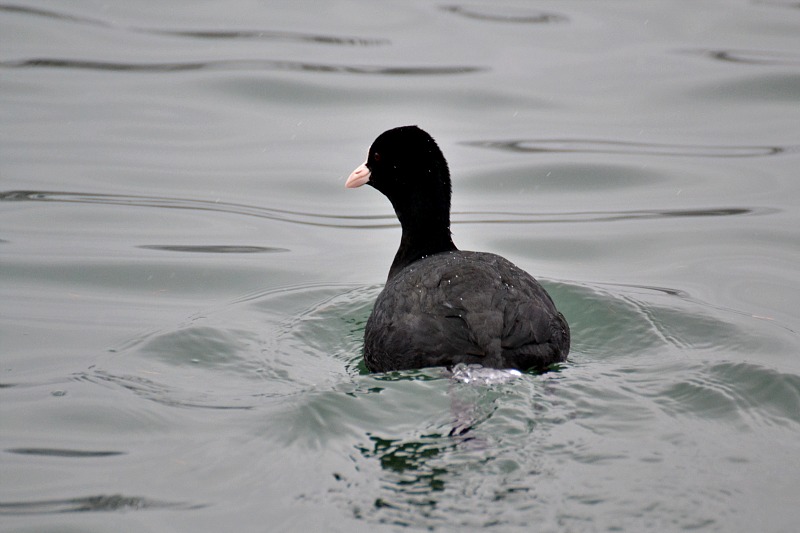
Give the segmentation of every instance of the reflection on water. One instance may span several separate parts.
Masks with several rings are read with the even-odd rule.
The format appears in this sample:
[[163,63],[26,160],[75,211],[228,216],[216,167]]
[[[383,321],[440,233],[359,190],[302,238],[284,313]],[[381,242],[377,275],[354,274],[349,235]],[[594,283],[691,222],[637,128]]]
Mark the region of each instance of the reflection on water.
[[[431,492],[442,491],[445,487],[444,475],[447,473],[447,469],[434,467],[430,463],[454,445],[453,441],[447,436],[433,434],[423,436],[417,441],[401,441],[397,439],[387,439],[372,435],[368,438],[371,442],[371,447],[362,447],[358,449],[366,459],[374,458],[378,459],[382,468],[399,476],[391,482],[408,495],[416,494],[421,497],[420,501],[413,502],[417,505],[435,505],[435,501],[429,500]],[[375,502],[376,507],[392,507],[391,502],[378,497]]]

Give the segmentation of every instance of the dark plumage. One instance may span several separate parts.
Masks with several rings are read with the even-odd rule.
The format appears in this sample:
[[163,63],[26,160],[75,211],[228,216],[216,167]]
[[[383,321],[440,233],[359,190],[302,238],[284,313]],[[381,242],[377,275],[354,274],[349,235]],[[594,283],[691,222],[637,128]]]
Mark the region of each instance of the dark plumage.
[[431,136],[414,125],[385,131],[373,143],[366,162],[354,171],[347,180],[347,188],[370,184],[391,201],[402,227],[402,238],[385,286],[376,301],[365,331],[364,355],[367,367],[376,372],[437,366],[452,366],[458,363],[477,363],[487,367],[545,370],[551,364],[565,360],[569,351],[570,335],[568,324],[542,286],[531,276],[504,258],[490,253],[461,251],[453,244],[450,232],[451,183],[446,160]]

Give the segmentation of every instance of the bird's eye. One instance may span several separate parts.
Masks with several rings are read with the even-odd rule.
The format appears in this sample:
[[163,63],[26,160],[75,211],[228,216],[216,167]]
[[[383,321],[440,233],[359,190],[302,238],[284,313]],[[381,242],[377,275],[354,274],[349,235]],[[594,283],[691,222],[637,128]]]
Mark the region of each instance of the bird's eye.
[[381,156],[379,152],[374,152],[373,155],[373,160],[376,162],[380,162],[381,158]]

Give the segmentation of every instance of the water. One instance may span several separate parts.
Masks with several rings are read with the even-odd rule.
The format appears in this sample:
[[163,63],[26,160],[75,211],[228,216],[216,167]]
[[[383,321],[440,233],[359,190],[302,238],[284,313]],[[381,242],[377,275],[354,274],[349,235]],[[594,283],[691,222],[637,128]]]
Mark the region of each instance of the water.
[[[800,520],[800,393],[799,236],[800,12],[795,1],[605,2],[336,3],[52,2],[0,4],[0,317],[2,464],[0,509],[4,531],[283,531],[304,530],[369,531],[477,529],[504,531],[795,531]],[[364,159],[369,143],[384,129],[415,122],[438,138],[454,175],[454,239],[461,248],[499,252],[541,279],[567,317],[574,333],[571,359],[557,372],[506,379],[455,379],[440,368],[369,376],[359,356],[364,324],[395,252],[400,232],[387,201],[372,189],[344,190],[344,177]]]

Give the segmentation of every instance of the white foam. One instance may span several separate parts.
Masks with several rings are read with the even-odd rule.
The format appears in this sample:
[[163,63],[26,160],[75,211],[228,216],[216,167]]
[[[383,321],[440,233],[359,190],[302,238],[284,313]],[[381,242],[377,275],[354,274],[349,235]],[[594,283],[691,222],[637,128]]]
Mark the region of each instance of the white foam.
[[484,385],[501,384],[507,383],[516,379],[523,375],[520,371],[513,369],[501,369],[489,368],[476,364],[469,364],[459,363],[452,368],[450,377],[455,381],[466,383],[475,383]]

